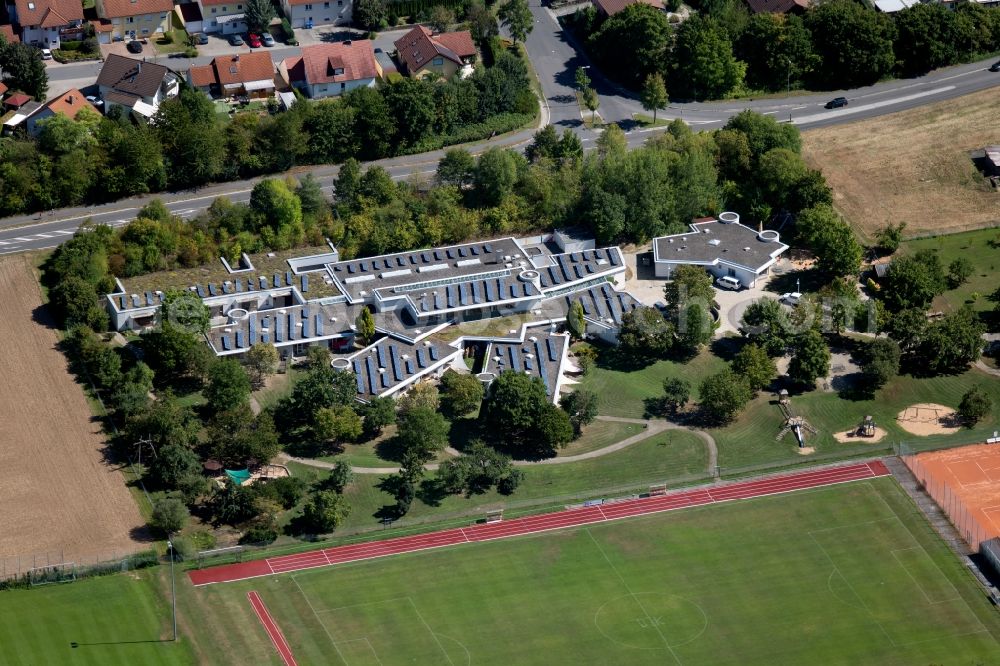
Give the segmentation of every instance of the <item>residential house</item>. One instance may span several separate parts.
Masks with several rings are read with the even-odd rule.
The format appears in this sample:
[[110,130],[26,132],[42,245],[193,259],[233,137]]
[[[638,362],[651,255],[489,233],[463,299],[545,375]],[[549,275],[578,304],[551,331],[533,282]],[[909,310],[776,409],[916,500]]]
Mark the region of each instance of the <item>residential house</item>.
[[279,65],[279,72],[284,80],[310,98],[315,99],[339,96],[355,88],[374,86],[381,72],[370,40],[355,40],[303,47],[301,56],[286,59]]
[[723,212],[716,218],[706,218],[697,220],[690,225],[690,232],[653,239],[654,269],[656,277],[669,279],[677,266],[686,265],[701,266],[716,277],[730,276],[736,278],[746,287],[754,287],[758,278],[769,274],[770,268],[789,247],[780,242],[778,232],[773,230],[755,230],[741,224],[739,214],[731,212]]
[[630,5],[641,2],[662,11],[667,9],[661,0],[592,0],[593,4],[599,15],[606,17],[612,16],[622,11]]
[[203,31],[207,33],[221,32],[226,35],[243,33],[248,30],[245,15],[245,0],[197,0],[201,10]]
[[810,7],[810,0],[747,0],[748,5],[752,13],[783,13],[802,14]]
[[84,18],[81,0],[14,0],[13,4],[7,5],[11,23],[20,26],[22,42],[45,48],[56,49],[60,48],[62,40],[79,40],[83,38],[84,31],[82,26]]
[[[4,102],[5,107],[14,109],[12,113],[4,114],[4,119],[2,133],[6,136],[11,134],[42,108],[41,103],[33,100],[29,97],[25,95],[13,95]],[[17,100],[17,107],[10,103]],[[22,98],[26,98],[26,101],[21,101]]]
[[105,114],[117,106],[128,112],[134,112],[146,118],[152,117],[162,102],[177,95],[179,91],[179,76],[164,66],[141,61],[114,54],[109,54],[97,79],[101,97],[105,103]]
[[275,67],[268,52],[255,52],[247,54],[215,57],[209,65],[191,67],[188,73],[188,81],[191,86],[197,88],[210,95],[216,94],[223,97],[229,97],[235,95],[248,95],[254,97],[267,97],[273,95],[275,88]]
[[318,25],[343,25],[351,23],[353,0],[280,0],[285,15],[293,28],[311,28]]
[[98,116],[100,112],[92,105],[78,89],[72,89],[46,103],[43,107],[29,117],[26,125],[27,133],[32,136],[36,136],[40,133],[42,128],[39,123],[56,115],[61,114],[74,121],[83,109],[88,109]]
[[113,41],[140,39],[171,30],[171,16],[174,8],[172,0],[96,0],[96,10],[99,17],[111,23],[111,37]]
[[203,17],[200,5],[196,2],[185,2],[175,6],[175,12],[180,20],[186,31],[190,34],[204,32],[204,26]]
[[434,34],[424,26],[416,26],[405,35],[394,43],[398,57],[405,67],[410,77],[419,78],[430,74],[439,75],[449,79],[463,68],[468,67],[467,71],[471,72],[471,65],[475,60],[477,52],[469,30]]
[[8,92],[9,89],[7,85],[1,81],[0,82],[0,99],[2,99],[4,95]]
[[12,25],[6,24],[2,24],[0,27],[0,33],[5,39],[7,43],[11,43],[20,42],[20,38],[15,32]]

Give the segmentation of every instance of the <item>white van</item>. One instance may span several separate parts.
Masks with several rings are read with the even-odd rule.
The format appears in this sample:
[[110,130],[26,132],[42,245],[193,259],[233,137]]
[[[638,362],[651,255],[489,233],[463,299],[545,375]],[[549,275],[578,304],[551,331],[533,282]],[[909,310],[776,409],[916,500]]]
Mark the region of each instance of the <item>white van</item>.
[[724,289],[732,290],[736,291],[741,289],[743,285],[741,283],[737,278],[730,276],[724,276],[717,278],[715,282],[717,287]]

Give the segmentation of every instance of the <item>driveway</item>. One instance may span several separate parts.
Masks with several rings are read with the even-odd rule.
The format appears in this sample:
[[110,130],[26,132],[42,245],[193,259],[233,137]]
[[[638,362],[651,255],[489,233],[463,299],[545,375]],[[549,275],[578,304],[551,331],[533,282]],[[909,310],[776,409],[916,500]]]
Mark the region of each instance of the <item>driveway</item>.
[[764,291],[765,280],[757,280],[757,286],[734,291],[716,288],[716,294],[715,298],[720,308],[719,335],[729,332],[734,333],[739,333],[739,324],[744,312],[751,303],[765,296],[774,297],[774,294]]

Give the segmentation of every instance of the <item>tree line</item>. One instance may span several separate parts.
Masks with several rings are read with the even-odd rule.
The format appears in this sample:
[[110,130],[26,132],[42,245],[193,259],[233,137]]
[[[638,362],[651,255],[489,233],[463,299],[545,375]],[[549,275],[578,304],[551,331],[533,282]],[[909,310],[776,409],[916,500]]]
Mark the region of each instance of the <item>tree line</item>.
[[611,78],[638,91],[654,76],[662,77],[673,99],[714,99],[789,88],[836,89],[864,86],[890,76],[915,76],[943,66],[969,61],[1000,50],[1000,9],[969,1],[958,3],[953,11],[941,3],[918,3],[889,16],[853,0],[836,0],[812,5],[802,16],[764,12],[751,15],[743,0],[700,0],[690,3],[698,12],[675,26],[663,12],[638,2],[603,21],[591,6],[570,17],[568,25],[582,37],[597,63]]
[[[502,49],[490,68],[478,68],[470,78],[445,81],[401,79],[396,83],[352,90],[338,100],[300,101],[286,112],[270,114],[241,113],[230,119],[217,115],[213,102],[201,92],[183,85],[178,97],[163,102],[150,124],[123,116],[116,106],[104,117],[89,117],[77,123],[59,114],[43,122],[39,138],[0,138],[0,216],[65,206],[106,201],[168,189],[178,189],[284,171],[301,164],[338,163],[350,158],[369,160],[431,150],[447,145],[479,139],[520,127],[537,112],[537,101],[529,86],[527,64],[513,51]],[[0,47],[1,58],[8,47]]]

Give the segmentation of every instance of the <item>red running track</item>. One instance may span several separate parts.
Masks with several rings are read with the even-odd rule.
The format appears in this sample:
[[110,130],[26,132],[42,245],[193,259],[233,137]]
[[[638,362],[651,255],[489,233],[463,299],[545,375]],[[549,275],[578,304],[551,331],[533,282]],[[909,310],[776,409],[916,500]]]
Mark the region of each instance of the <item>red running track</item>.
[[448,546],[524,535],[673,510],[784,493],[890,475],[889,471],[881,461],[870,462],[781,475],[752,481],[739,482],[593,506],[566,510],[491,523],[383,540],[353,544],[247,562],[190,571],[188,575],[195,586],[242,580],[274,574],[285,573]]
[[273,619],[256,591],[249,591],[248,598],[253,608],[286,666],[297,666],[295,659],[289,646],[282,632]]

